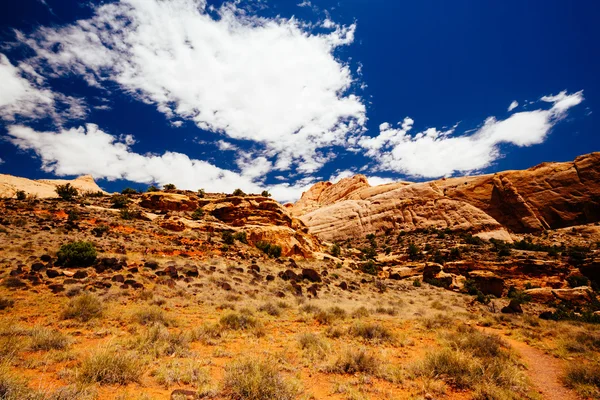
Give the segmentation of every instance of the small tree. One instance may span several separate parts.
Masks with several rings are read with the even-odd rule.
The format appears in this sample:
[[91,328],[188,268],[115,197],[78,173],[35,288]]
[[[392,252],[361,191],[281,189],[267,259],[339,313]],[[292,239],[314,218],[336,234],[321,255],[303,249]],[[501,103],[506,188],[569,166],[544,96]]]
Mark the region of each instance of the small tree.
[[152,185],[147,188],[147,192],[156,192],[160,190],[156,187],[157,186]]
[[17,200],[25,200],[27,196],[25,191],[23,190],[17,190],[16,192],[16,196]]
[[165,184],[163,187],[164,190],[175,190],[176,188],[177,187],[173,184],[169,183],[170,184]]
[[63,185],[58,185],[55,190],[59,197],[64,200],[71,201],[74,197],[78,196],[78,192],[76,188],[72,187],[70,183],[67,183]]
[[239,189],[235,189],[233,193],[233,196],[245,196],[246,194],[242,190],[238,188]]
[[266,197],[271,197],[271,193],[270,195],[269,191],[265,190],[261,193],[261,196]]
[[61,246],[57,254],[58,262],[65,267],[72,267],[76,266],[81,267],[86,267],[92,265],[96,259],[97,254],[93,244],[89,242],[81,241],[78,241],[66,244]]
[[200,189],[196,192],[198,193],[198,197],[203,198],[205,197],[205,191],[204,189]]

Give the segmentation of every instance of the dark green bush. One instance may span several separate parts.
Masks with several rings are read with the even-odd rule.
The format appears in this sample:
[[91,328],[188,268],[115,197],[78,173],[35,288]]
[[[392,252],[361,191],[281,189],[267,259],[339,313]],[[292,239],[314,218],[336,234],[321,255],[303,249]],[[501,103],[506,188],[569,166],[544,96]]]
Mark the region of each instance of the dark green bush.
[[266,197],[271,197],[271,194],[266,190],[264,190],[261,194],[261,196]]
[[177,187],[173,184],[168,183],[170,184],[165,184],[163,187],[164,190],[175,190],[176,188]]
[[377,275],[378,271],[378,269],[374,261],[372,259],[361,265],[361,271],[364,273],[372,275]]
[[23,190],[17,190],[16,193],[16,199],[19,200],[25,200],[27,196],[26,197],[26,192]]
[[204,211],[202,207],[198,207],[191,215],[191,218],[194,220],[198,220],[202,219],[204,215]]
[[242,231],[240,231],[235,233],[234,232],[233,237],[236,241],[237,240],[242,243],[247,244],[247,237],[246,232]]
[[231,231],[223,231],[222,234],[222,239],[225,244],[229,245],[233,245],[234,243],[234,239],[233,235]]
[[160,190],[156,187],[157,186],[152,185],[147,188],[147,192],[156,192]]
[[269,243],[265,241],[258,241],[255,245],[256,247],[271,257],[278,258],[281,256],[282,249],[281,246],[276,245]]
[[71,201],[74,197],[78,196],[78,192],[76,188],[72,187],[70,183],[67,183],[63,185],[58,185],[55,190],[58,195],[61,199]]
[[122,208],[120,211],[120,217],[125,220],[133,220],[141,217],[141,213],[139,210],[135,210],[127,208]]
[[89,242],[81,241],[78,241],[66,244],[61,246],[57,254],[58,260],[60,264],[66,267],[84,267],[92,265],[96,259],[97,254],[93,244]]
[[112,204],[112,208],[119,209],[126,208],[128,205],[130,201],[125,195],[115,195],[111,197]]
[[135,189],[129,187],[124,189],[121,192],[121,194],[126,195],[131,195],[140,193]]
[[336,243],[332,245],[330,249],[330,254],[335,257],[339,257],[341,253],[341,249],[339,245]]
[[245,192],[238,188],[239,189],[235,189],[233,193],[233,196],[242,196],[240,197],[246,196]]
[[590,281],[587,277],[579,275],[572,275],[567,278],[567,281],[572,288],[583,286],[589,286]]

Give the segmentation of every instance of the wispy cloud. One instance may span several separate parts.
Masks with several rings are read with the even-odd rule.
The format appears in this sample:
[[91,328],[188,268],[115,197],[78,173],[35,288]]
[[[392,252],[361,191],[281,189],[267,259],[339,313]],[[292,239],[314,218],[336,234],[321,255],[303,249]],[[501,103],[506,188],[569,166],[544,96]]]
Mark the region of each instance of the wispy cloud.
[[519,106],[518,100],[517,102],[516,100],[512,102],[511,103],[508,108],[508,112],[511,112],[512,111]]
[[376,169],[396,172],[412,176],[431,178],[480,170],[488,167],[496,160],[502,156],[498,147],[502,142],[521,147],[534,145],[542,143],[553,126],[565,117],[569,109],[583,102],[583,92],[569,94],[562,92],[557,95],[541,97],[541,102],[550,103],[552,108],[516,113],[504,120],[498,120],[493,117],[488,118],[481,127],[472,134],[459,136],[455,135],[456,127],[443,131],[432,128],[412,136],[409,132],[412,130],[414,121],[407,117],[398,128],[394,128],[388,123],[381,124],[379,136],[371,137],[364,137],[358,142],[376,162]]

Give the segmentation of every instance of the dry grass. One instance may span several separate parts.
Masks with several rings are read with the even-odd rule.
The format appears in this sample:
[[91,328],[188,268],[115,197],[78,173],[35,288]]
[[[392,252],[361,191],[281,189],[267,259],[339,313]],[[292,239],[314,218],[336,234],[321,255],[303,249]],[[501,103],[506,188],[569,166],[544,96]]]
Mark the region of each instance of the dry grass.
[[70,345],[71,339],[66,335],[60,331],[41,327],[34,327],[29,333],[30,342],[29,343],[29,349],[33,351],[64,350]]
[[372,375],[378,372],[382,364],[378,357],[374,355],[365,348],[358,349],[350,348],[346,348],[335,360],[334,362],[325,368],[325,372],[347,374],[363,373]]
[[83,322],[87,322],[94,318],[98,318],[102,315],[103,307],[101,300],[91,293],[84,293],[71,299],[62,314],[62,319],[74,319]]
[[175,360],[164,364],[161,364],[152,374],[159,384],[167,388],[177,385],[192,385],[195,387],[202,387],[210,383],[210,379],[209,371],[204,365],[204,364],[195,360]]
[[297,397],[299,390],[297,386],[285,380],[276,367],[276,363],[272,360],[266,360],[246,359],[237,361],[227,366],[225,370],[225,376],[223,382],[223,391],[227,398],[234,400],[291,400]]
[[79,382],[85,384],[98,383],[102,385],[125,385],[132,382],[138,382],[143,371],[141,363],[137,354],[124,351],[122,349],[114,347],[107,347],[96,351],[83,361],[77,377]]
[[143,307],[135,311],[132,316],[132,321],[142,325],[149,325],[160,324],[164,326],[171,326],[175,323],[173,319],[169,318],[166,314],[164,310],[157,306],[150,306],[146,307]]
[[596,399],[600,398],[600,364],[596,363],[586,365],[572,363],[567,369],[562,379],[566,386],[575,390],[583,397]]
[[395,343],[395,337],[393,333],[388,329],[378,323],[374,323],[356,322],[349,329],[349,334],[355,337],[357,337],[369,342],[383,343],[384,342],[391,343]]
[[165,356],[174,356],[181,357],[186,356],[189,352],[189,346],[190,338],[184,332],[170,332],[167,328],[158,323],[149,327],[140,334],[133,337],[127,344],[128,348],[137,350],[141,354],[148,355],[157,358]]

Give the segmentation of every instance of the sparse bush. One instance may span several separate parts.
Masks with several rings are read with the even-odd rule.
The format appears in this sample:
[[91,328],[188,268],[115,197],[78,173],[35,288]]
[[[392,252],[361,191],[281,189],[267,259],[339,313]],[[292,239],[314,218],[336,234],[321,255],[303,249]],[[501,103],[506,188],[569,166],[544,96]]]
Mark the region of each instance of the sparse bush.
[[103,385],[125,385],[132,382],[138,382],[143,371],[138,355],[117,348],[109,347],[97,351],[83,361],[81,367],[78,377],[79,382],[88,384],[97,383]]
[[128,348],[134,349],[143,354],[149,355],[155,358],[166,356],[177,356],[182,357],[187,355],[189,351],[189,344],[190,338],[182,332],[171,332],[161,324],[157,323],[148,328],[140,334],[131,339]]
[[81,322],[86,322],[90,320],[101,316],[103,307],[99,298],[91,294],[86,292],[71,299],[62,314],[62,319],[75,319]]
[[141,217],[141,212],[138,210],[136,210],[128,208],[122,208],[119,213],[121,218],[125,220],[132,220],[137,219]]
[[267,190],[263,190],[265,191],[262,191],[261,196],[266,197],[271,197],[271,195]]
[[124,189],[121,192],[121,194],[126,195],[134,195],[139,193],[136,189],[130,188],[129,187]]
[[339,245],[336,243],[332,245],[330,249],[330,254],[335,257],[339,257],[341,253],[341,249]]
[[59,331],[36,326],[29,334],[30,338],[29,348],[33,351],[37,351],[60,350],[64,350],[71,342],[70,338],[66,335]]
[[229,398],[235,400],[291,400],[296,398],[298,393],[298,388],[284,380],[277,369],[273,361],[266,361],[251,359],[246,359],[233,362],[225,368],[225,374],[223,382],[223,392]]
[[517,301],[519,304],[523,304],[527,303],[531,301],[531,296],[524,291],[516,289],[514,286],[511,286],[508,291],[507,296],[512,299]]
[[259,311],[264,312],[272,316],[280,316],[281,312],[280,308],[276,305],[272,303],[268,302],[261,305],[258,309]]
[[127,196],[123,195],[117,195],[119,194],[112,196],[111,201],[112,201],[112,205],[111,207],[115,209],[122,209],[127,207],[130,202],[129,198]]
[[416,287],[421,287],[422,285],[421,280],[419,278],[415,278],[413,281],[413,286]]
[[23,190],[17,190],[16,193],[16,199],[20,201],[26,200],[27,196],[26,192]]
[[269,256],[275,258],[279,258],[281,255],[282,250],[281,246],[272,244],[265,241],[259,241],[257,242],[256,242],[255,246]]
[[204,198],[206,194],[205,190],[203,189],[198,189],[197,194],[199,198]]
[[323,357],[329,350],[329,347],[327,343],[317,335],[313,333],[303,333],[298,336],[298,341],[301,348],[311,355]]
[[222,325],[218,324],[204,324],[193,333],[192,340],[196,341],[196,340],[206,345],[214,345],[222,338],[224,329]]
[[567,387],[575,389],[582,397],[589,398],[600,398],[600,364],[593,364],[589,365],[578,363],[572,363],[567,369],[565,374],[562,379]]
[[362,272],[371,275],[377,275],[378,271],[378,267],[377,266],[373,260],[370,260],[362,264],[360,268]]
[[353,374],[360,373],[373,375],[378,372],[381,362],[378,358],[364,349],[360,349],[346,348],[330,366],[326,368],[326,372],[345,374]]
[[146,191],[149,192],[156,192],[160,190],[156,187],[157,186],[152,185],[148,187]]
[[202,207],[198,207],[191,215],[191,218],[194,220],[200,220],[202,219],[204,215],[204,211]]
[[58,262],[65,267],[86,267],[91,265],[95,262],[97,254],[93,244],[89,242],[81,241],[77,241],[71,243],[65,244],[61,246],[57,254]]
[[80,219],[80,215],[78,211],[73,209],[74,210],[69,210],[67,214],[68,214],[68,222],[74,222]]
[[244,330],[256,327],[259,325],[259,321],[251,315],[240,313],[229,313],[222,317],[219,322],[222,327],[226,329],[237,330]]
[[370,323],[356,322],[350,327],[349,332],[350,335],[361,338],[367,341],[378,342],[394,342],[395,338],[391,331],[379,324],[374,323]]
[[236,241],[237,240],[242,243],[246,244],[248,243],[247,238],[246,232],[242,231],[240,231],[235,233],[234,232],[233,237]]
[[73,199],[77,196],[78,196],[78,192],[76,188],[72,187],[70,183],[67,183],[63,185],[58,185],[55,190],[58,195],[61,199],[69,201]]
[[231,231],[223,231],[222,234],[222,240],[225,244],[229,245],[233,245],[234,243],[234,239],[233,235]]
[[170,184],[166,184],[163,186],[163,190],[176,190],[176,186],[174,184],[168,183]]
[[408,247],[408,256],[410,260],[416,260],[421,259],[423,255],[421,249],[415,244],[411,242]]
[[246,193],[240,189],[238,188],[237,190],[236,188],[232,194],[234,196],[239,196],[241,197],[246,196]]
[[173,325],[174,321],[168,317],[164,311],[160,307],[156,306],[150,306],[141,308],[134,312],[132,318],[133,321],[142,325],[149,325],[160,324],[166,326]]
[[362,306],[353,311],[352,313],[352,317],[355,318],[361,318],[370,316],[371,313],[370,312],[366,307]]
[[199,387],[206,385],[210,382],[210,378],[209,371],[205,368],[203,368],[202,364],[194,360],[175,360],[165,364],[161,364],[152,374],[156,379],[158,383],[166,388],[168,388],[174,385],[192,385]]
[[102,237],[104,234],[109,232],[110,228],[106,225],[98,225],[92,229],[92,233],[97,237]]

